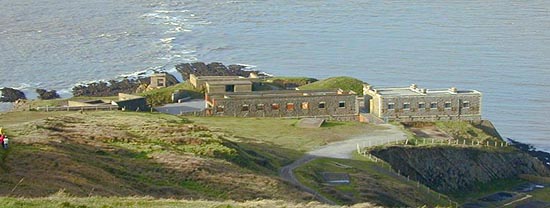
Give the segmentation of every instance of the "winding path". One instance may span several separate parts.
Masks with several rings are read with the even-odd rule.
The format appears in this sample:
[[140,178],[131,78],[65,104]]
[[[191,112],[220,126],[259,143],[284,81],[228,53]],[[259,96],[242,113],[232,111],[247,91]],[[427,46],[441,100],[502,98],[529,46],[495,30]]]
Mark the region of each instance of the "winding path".
[[396,126],[388,124],[381,124],[387,128],[383,130],[377,130],[342,141],[331,143],[309,152],[289,165],[282,167],[279,173],[281,177],[285,180],[298,187],[302,190],[315,196],[316,199],[324,203],[334,205],[337,203],[325,197],[318,192],[300,183],[294,175],[293,170],[300,166],[312,161],[319,157],[347,159],[351,159],[352,152],[356,150],[358,144],[364,147],[377,145],[385,143],[389,141],[402,140],[406,139],[406,134]]

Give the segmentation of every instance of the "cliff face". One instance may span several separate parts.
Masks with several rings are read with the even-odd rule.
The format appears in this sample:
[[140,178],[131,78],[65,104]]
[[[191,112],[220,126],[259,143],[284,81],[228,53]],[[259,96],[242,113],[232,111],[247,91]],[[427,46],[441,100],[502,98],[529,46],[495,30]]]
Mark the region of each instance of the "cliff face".
[[453,147],[390,147],[383,149],[376,149],[370,152],[391,164],[396,171],[399,170],[403,175],[408,176],[413,180],[417,180],[435,190],[445,193],[455,192],[461,190],[465,191],[470,190],[481,183],[486,183],[496,179],[513,178],[520,174],[528,174],[548,176],[550,172],[541,162],[525,153],[509,148],[504,150],[494,149],[467,148]]

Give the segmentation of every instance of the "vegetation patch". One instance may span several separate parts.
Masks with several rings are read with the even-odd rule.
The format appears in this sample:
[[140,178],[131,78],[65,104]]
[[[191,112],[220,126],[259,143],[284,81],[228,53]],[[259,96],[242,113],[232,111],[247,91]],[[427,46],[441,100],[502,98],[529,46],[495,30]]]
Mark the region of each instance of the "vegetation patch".
[[343,77],[334,77],[308,84],[300,87],[300,90],[321,90],[334,89],[351,90],[355,92],[360,95],[362,95],[363,91],[363,86],[364,82],[360,80],[351,77],[347,77],[341,76]]
[[[428,191],[426,187],[417,188],[417,184],[404,178],[391,173],[387,168],[372,162],[361,159],[357,160],[353,160],[322,158],[318,158],[302,166],[297,168],[294,172],[297,178],[304,184],[320,192],[325,196],[339,203],[346,204],[354,204],[364,202],[368,202],[387,207],[421,207],[425,205],[429,207],[435,207],[436,205],[449,206],[448,201],[439,198],[436,193]],[[325,172],[342,173],[349,173],[350,183],[341,185],[326,183],[323,176]]]

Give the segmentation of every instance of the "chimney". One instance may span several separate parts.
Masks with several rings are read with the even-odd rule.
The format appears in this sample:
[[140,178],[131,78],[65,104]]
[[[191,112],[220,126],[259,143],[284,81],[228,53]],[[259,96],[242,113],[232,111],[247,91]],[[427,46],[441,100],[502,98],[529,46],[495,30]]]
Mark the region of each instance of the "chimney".
[[416,90],[417,89],[417,85],[413,83],[413,84],[410,85],[410,87],[412,90]]

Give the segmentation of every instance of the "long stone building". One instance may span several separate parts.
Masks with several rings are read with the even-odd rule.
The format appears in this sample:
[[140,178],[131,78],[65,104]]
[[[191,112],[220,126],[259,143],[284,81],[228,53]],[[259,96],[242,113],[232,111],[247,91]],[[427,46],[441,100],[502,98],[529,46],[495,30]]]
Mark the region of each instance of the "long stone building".
[[395,88],[379,88],[375,89],[369,85],[364,85],[365,104],[365,108],[367,112],[385,121],[426,121],[449,120],[480,120],[482,107],[482,93],[475,90],[459,90],[455,88],[435,90],[423,89],[416,87],[418,86],[414,84],[409,87]]
[[357,100],[357,94],[352,91],[335,90],[333,91],[311,91],[289,90],[281,90],[279,91],[235,92],[212,94],[206,94],[207,110],[207,115],[216,116],[255,117],[290,117],[301,118],[310,117],[323,118],[331,120],[358,120],[359,108]]

